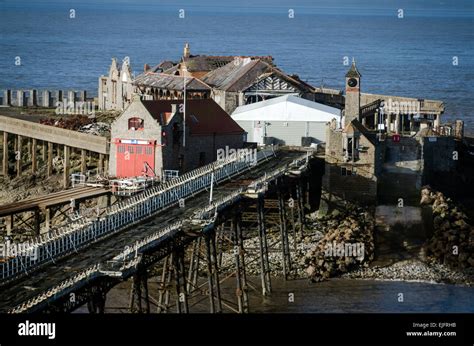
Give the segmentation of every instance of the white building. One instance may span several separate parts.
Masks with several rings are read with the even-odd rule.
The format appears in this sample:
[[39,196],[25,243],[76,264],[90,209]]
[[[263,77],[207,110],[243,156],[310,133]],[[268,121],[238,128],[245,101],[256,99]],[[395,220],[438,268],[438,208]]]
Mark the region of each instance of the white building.
[[259,145],[268,144],[296,146],[309,146],[313,143],[320,143],[326,141],[326,124],[335,118],[340,123],[341,114],[341,110],[292,95],[287,95],[239,107],[233,112],[232,117],[247,133],[247,142],[257,142]]

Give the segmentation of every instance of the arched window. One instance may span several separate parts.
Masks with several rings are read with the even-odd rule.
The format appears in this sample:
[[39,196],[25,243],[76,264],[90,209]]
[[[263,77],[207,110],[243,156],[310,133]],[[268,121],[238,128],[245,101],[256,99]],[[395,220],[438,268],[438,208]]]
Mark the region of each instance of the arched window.
[[135,117],[128,119],[128,129],[133,131],[142,130],[144,129],[144,120],[140,118],[136,117]]

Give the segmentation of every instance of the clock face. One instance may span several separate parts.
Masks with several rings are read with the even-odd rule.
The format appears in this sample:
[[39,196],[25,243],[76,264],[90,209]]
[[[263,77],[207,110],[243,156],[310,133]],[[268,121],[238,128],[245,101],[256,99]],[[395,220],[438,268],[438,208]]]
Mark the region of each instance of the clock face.
[[348,81],[348,86],[351,87],[355,87],[359,84],[358,83],[357,79],[353,78],[350,78]]

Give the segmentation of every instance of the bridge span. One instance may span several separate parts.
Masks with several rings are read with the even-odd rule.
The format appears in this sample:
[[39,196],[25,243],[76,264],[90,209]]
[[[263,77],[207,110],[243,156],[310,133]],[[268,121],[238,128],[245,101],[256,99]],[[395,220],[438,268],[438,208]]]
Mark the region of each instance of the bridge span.
[[[254,166],[239,158],[214,163],[187,174],[160,187],[156,187],[117,205],[111,206],[97,219],[84,218],[63,228],[54,230],[48,235],[42,235],[30,244],[36,257],[17,256],[1,264],[1,278],[0,311],[14,313],[37,312],[70,312],[87,303],[90,312],[104,312],[106,294],[112,287],[133,276],[130,311],[150,312],[147,278],[151,275],[151,269],[159,266],[161,282],[157,312],[166,312],[173,308],[178,312],[189,312],[190,300],[203,294],[209,302],[210,312],[221,312],[225,307],[234,312],[248,312],[249,285],[245,273],[245,261],[251,257],[251,250],[244,248],[245,231],[252,230],[259,234],[260,245],[253,260],[260,261],[261,294],[271,294],[270,263],[268,259],[269,248],[266,227],[271,221],[269,210],[276,209],[273,220],[280,229],[282,264],[286,276],[291,274],[291,265],[288,232],[289,224],[302,226],[304,222],[305,183],[309,182],[305,174],[315,152],[262,150],[258,155],[258,161]],[[233,248],[235,256],[235,267],[231,276],[236,278],[236,302],[232,303],[221,299],[218,252]],[[241,215],[249,208],[255,211],[253,221],[247,229]],[[229,242],[222,242],[215,247],[219,234]],[[203,283],[199,271],[208,271]],[[265,204],[265,196],[276,197]],[[289,199],[291,211],[286,210]]]

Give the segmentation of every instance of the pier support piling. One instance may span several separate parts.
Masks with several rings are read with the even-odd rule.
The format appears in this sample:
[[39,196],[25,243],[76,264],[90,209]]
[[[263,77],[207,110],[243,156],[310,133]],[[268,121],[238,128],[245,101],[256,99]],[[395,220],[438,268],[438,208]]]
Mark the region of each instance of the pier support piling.
[[304,198],[303,194],[302,183],[299,179],[296,185],[297,205],[297,213],[298,221],[300,229],[300,233],[303,234],[304,226],[305,222],[304,211]]
[[[288,279],[288,276],[291,270],[291,265],[290,248],[288,236],[287,223],[286,217],[285,202],[281,190],[278,186],[278,192],[277,190],[278,198],[278,207],[279,211],[280,231],[281,240],[282,260],[282,266],[283,272],[285,279]],[[282,184],[280,180],[278,183]]]
[[130,312],[133,313],[141,313],[143,312],[142,307],[142,282],[141,273],[137,273],[133,276],[132,283],[130,299]]
[[211,230],[208,234],[205,235],[206,247],[207,260],[208,278],[208,284],[210,304],[210,313],[222,313],[222,305],[219,279],[217,263],[217,256],[215,238],[215,230]]
[[163,264],[163,268],[161,277],[161,281],[159,286],[158,305],[157,312],[160,313],[167,312],[169,307],[170,292],[169,289],[171,282],[171,278],[172,274],[171,269],[173,253],[164,258]]
[[268,246],[266,233],[264,213],[264,196],[261,194],[259,194],[257,200],[257,206],[258,228],[259,234],[260,256],[261,279],[262,287],[262,293],[264,296],[271,293],[271,288],[270,265],[268,255]]
[[16,146],[17,146],[15,154],[16,165],[16,169],[17,177],[21,176],[22,172],[22,155],[23,137],[19,135],[17,137],[17,141]]
[[232,221],[231,228],[233,232],[234,247],[234,251],[236,271],[236,292],[238,309],[239,313],[248,313],[249,311],[247,282],[245,268],[245,262],[241,222],[240,214],[234,216]]
[[81,174],[85,175],[87,170],[87,153],[85,149],[81,149]]
[[69,186],[70,178],[69,173],[70,175],[70,147],[66,145],[64,145],[64,153],[63,172],[63,185],[66,190]]
[[202,241],[202,237],[198,237],[192,244],[192,252],[191,252],[189,265],[187,285],[186,286],[188,295],[192,290],[197,289],[199,269],[200,257],[200,252]]
[[87,303],[88,312],[91,314],[104,314],[105,310],[106,294],[101,288],[97,286],[93,286],[91,294],[92,296]]
[[53,156],[53,144],[52,142],[48,142],[47,147],[48,147],[47,160],[47,177],[48,177],[52,176],[53,172],[53,162],[52,164]]
[[188,313],[188,295],[186,287],[186,277],[184,259],[184,252],[182,247],[177,247],[173,254],[176,291],[176,301],[177,313]]
[[4,177],[8,176],[8,158],[9,154],[8,149],[8,134],[7,132],[3,132],[3,147],[2,156],[3,154],[2,161],[2,171]]
[[32,173],[36,173],[37,169],[37,141],[34,137],[32,140],[31,155],[31,169]]

